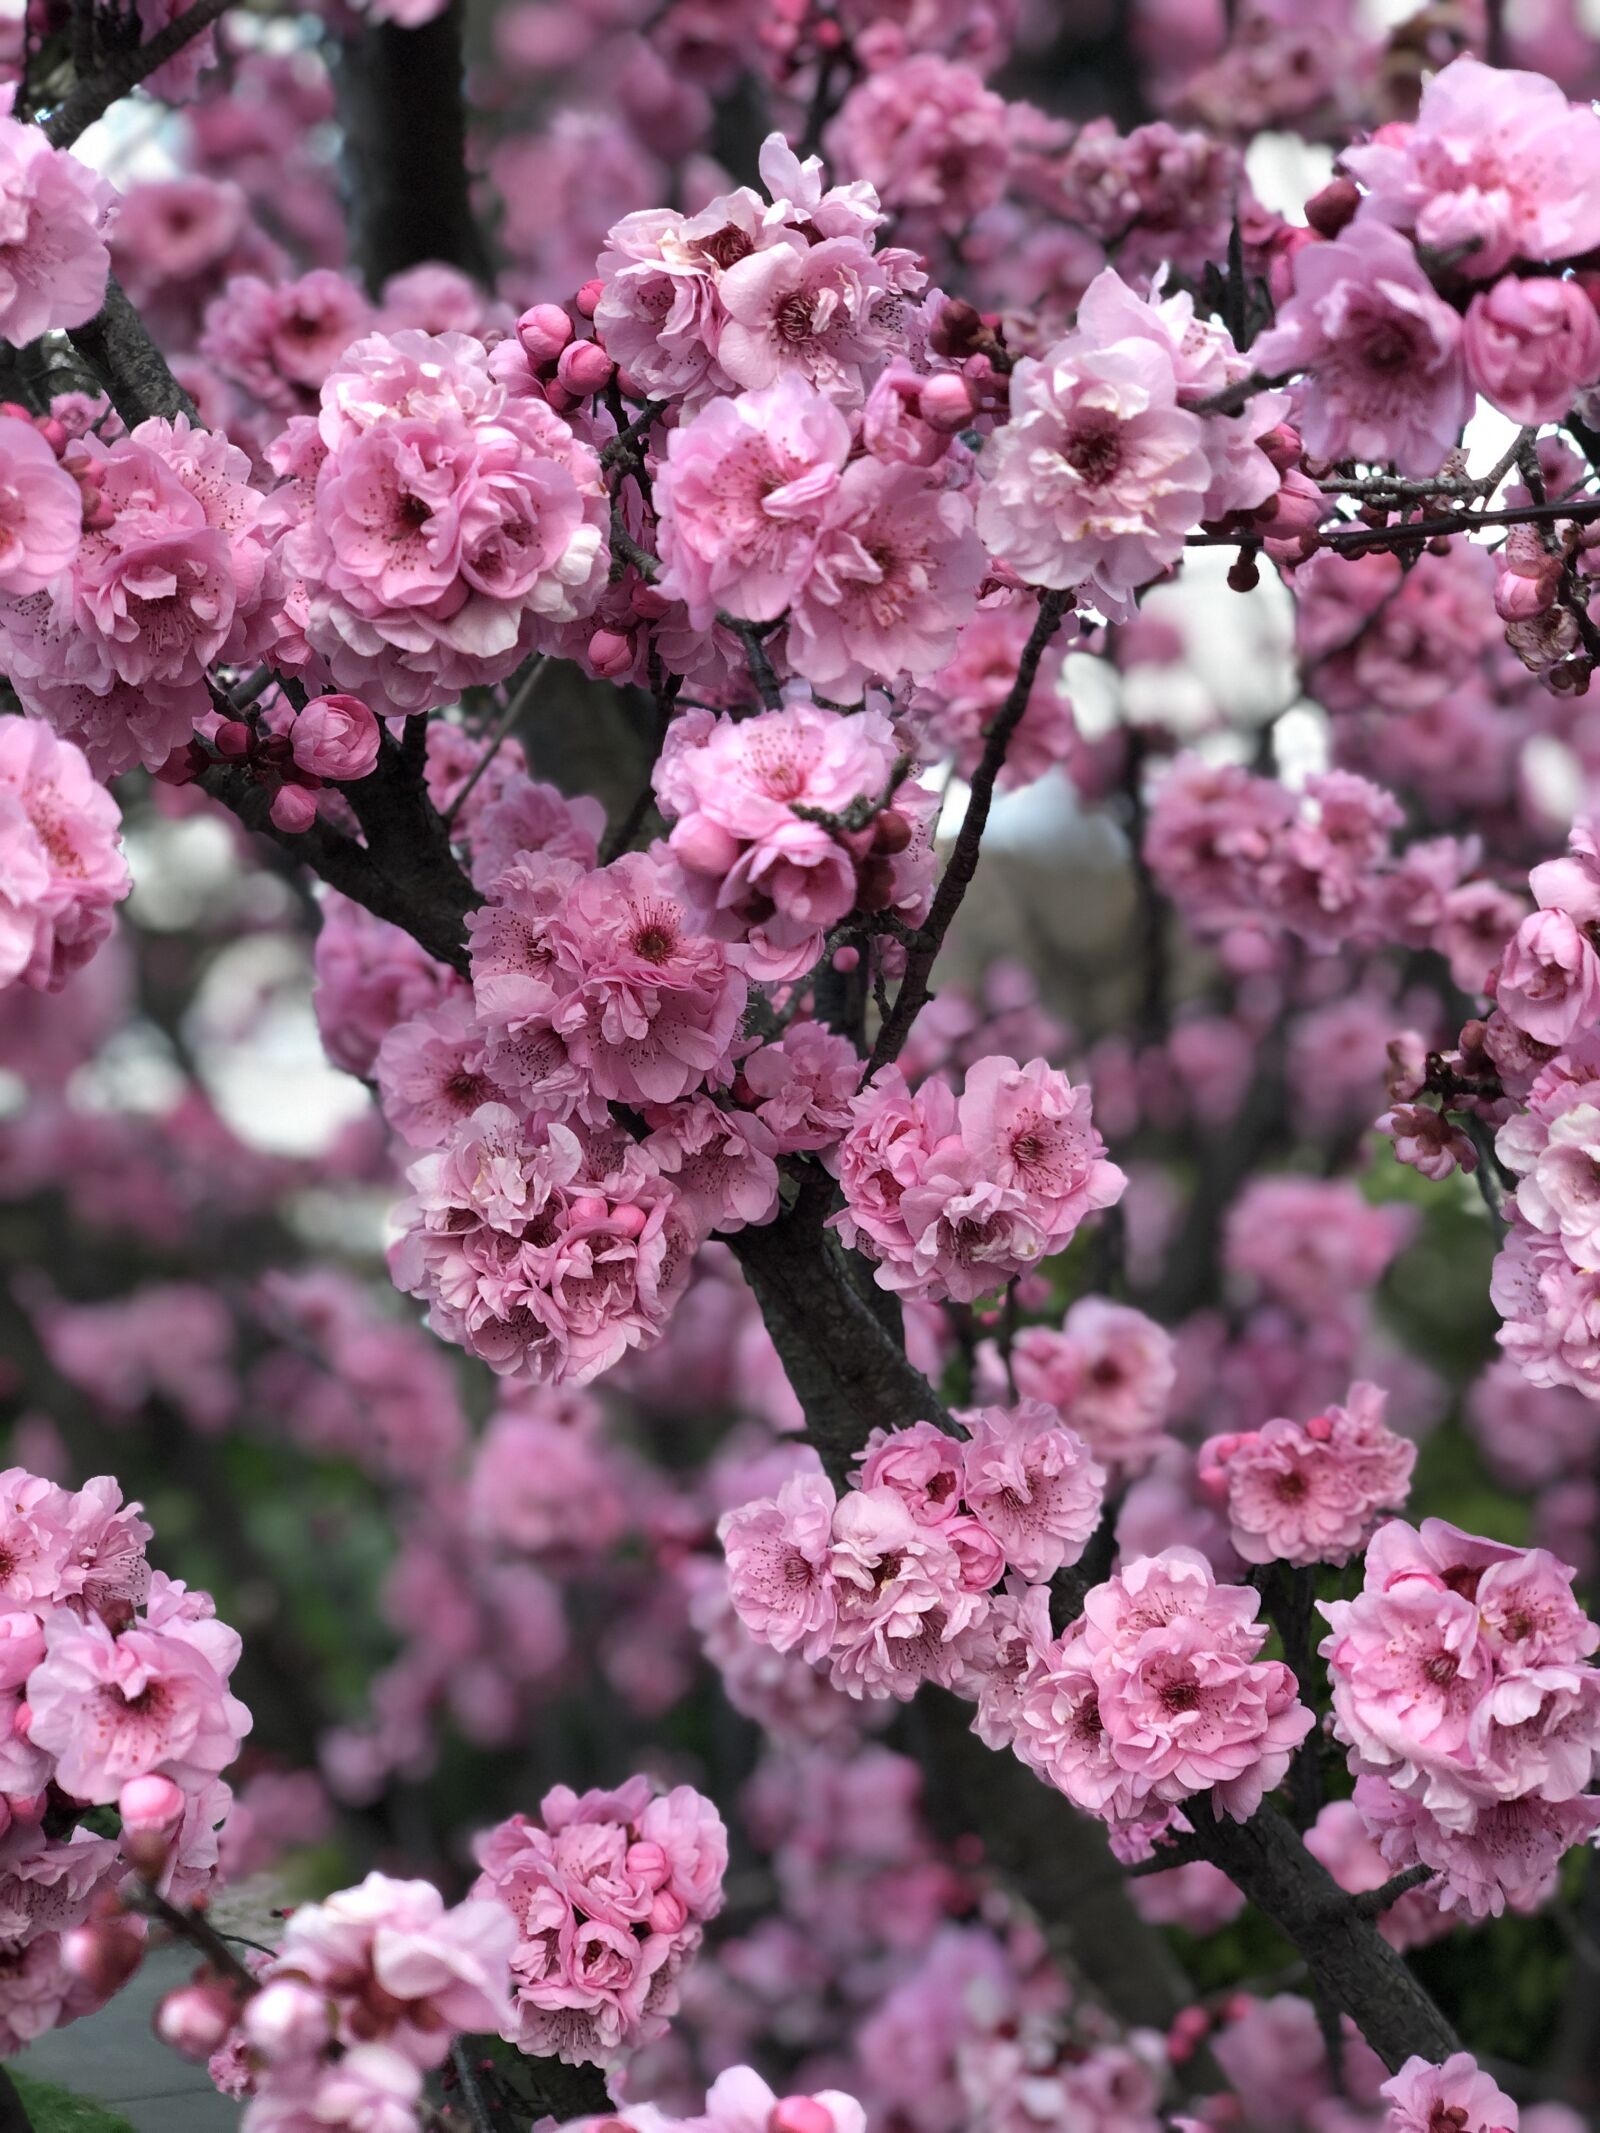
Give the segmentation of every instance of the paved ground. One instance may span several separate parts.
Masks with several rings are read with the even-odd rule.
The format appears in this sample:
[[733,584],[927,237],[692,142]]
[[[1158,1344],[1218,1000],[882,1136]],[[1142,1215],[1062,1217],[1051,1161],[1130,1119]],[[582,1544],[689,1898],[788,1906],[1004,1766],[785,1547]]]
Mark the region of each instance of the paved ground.
[[150,2028],[152,2010],[161,1994],[193,1972],[194,1957],[184,1951],[165,1951],[148,1959],[129,1986],[98,2014],[43,2037],[11,2063],[21,2071],[116,2107],[140,2133],[237,2133],[241,2106],[218,2096],[202,2067],[188,2065],[156,2040]]

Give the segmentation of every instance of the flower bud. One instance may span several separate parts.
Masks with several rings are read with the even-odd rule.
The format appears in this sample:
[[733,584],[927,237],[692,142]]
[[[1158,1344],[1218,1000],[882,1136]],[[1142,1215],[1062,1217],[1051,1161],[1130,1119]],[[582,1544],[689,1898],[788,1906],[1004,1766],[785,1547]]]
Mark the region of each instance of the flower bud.
[[681,1931],[687,1920],[687,1908],[680,1898],[667,1889],[657,1891],[646,1918],[652,1932],[671,1935]]
[[604,282],[596,277],[586,282],[578,289],[574,300],[576,309],[584,319],[592,319],[604,292]]
[[768,2119],[768,2133],[833,2133],[834,2122],[832,2114],[824,2104],[811,2096],[791,2096],[777,2100],[771,2108]]
[[623,634],[603,628],[595,631],[589,641],[586,654],[589,665],[597,676],[608,679],[617,678],[627,673],[633,665],[634,649],[631,640]]
[[648,1215],[644,1209],[632,1203],[625,1203],[609,1211],[609,1225],[617,1234],[630,1239],[641,1235],[648,1222]]
[[579,398],[589,397],[604,390],[614,375],[615,365],[596,341],[585,340],[571,342],[562,352],[557,364],[557,380],[562,387]]
[[309,830],[317,819],[318,805],[314,792],[301,785],[283,784],[273,797],[269,811],[271,820],[276,828],[288,834],[301,834]]
[[157,767],[152,774],[158,781],[175,787],[186,785],[199,777],[208,766],[209,758],[199,742],[193,739],[186,743],[174,748],[162,764]]
[[696,814],[679,823],[672,833],[671,850],[681,864],[692,872],[718,878],[725,876],[734,866],[742,848],[738,840],[728,831],[704,815]]
[[376,716],[364,701],[352,695],[330,694],[310,700],[296,718],[289,736],[295,763],[310,775],[336,782],[353,782],[369,776],[377,764],[382,737]]
[[39,434],[55,454],[59,457],[70,440],[69,433],[59,419],[52,417],[47,417],[40,420],[36,425]]
[[892,865],[888,859],[880,856],[871,856],[858,867],[856,889],[856,907],[863,912],[871,913],[886,910],[894,901],[894,879]]
[[860,966],[861,956],[859,948],[851,944],[844,944],[836,950],[831,959],[831,966],[835,972],[841,975],[850,975]]
[[955,433],[969,426],[977,411],[977,398],[967,379],[958,373],[935,373],[922,384],[918,397],[920,415],[929,427],[942,434]]
[[289,1978],[273,1979],[246,2003],[239,2022],[251,2046],[270,2063],[313,2059],[327,2043],[330,2033],[327,1997],[305,1983]]
[[1330,240],[1338,236],[1353,218],[1360,204],[1361,195],[1356,185],[1348,178],[1336,177],[1304,203],[1307,223],[1319,236]]
[[237,2004],[233,1994],[217,1983],[196,1981],[171,1991],[157,2004],[152,2025],[159,2039],[182,2057],[203,2063],[223,2044],[234,2024]]
[[171,1779],[157,1775],[147,1775],[127,1781],[118,1795],[117,1806],[124,1830],[171,1830],[183,1817],[186,1801],[182,1789]]
[[872,850],[876,853],[892,856],[905,851],[912,841],[914,832],[911,824],[903,814],[892,808],[884,810],[878,814],[873,825]]
[[670,1879],[670,1860],[661,1844],[649,1841],[638,1841],[628,1847],[625,1860],[626,1870],[631,1877],[657,1888]]
[[573,337],[574,328],[566,311],[553,303],[539,303],[525,311],[517,321],[516,330],[518,339],[530,363],[537,367],[556,360]]
[[243,721],[228,719],[220,723],[213,737],[216,749],[225,759],[235,761],[244,760],[254,753],[256,745],[255,736],[251,727]]
[[100,1999],[108,1999],[123,1986],[138,1968],[146,1948],[142,1923],[124,1912],[117,1911],[93,1918],[63,1934],[60,1945],[61,1962],[72,1977],[88,1987]]

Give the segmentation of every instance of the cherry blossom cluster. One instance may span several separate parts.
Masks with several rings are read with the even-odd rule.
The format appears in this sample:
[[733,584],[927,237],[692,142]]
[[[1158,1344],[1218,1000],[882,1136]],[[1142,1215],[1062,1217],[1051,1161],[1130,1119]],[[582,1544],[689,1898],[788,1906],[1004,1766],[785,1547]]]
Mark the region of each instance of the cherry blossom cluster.
[[[1472,841],[1446,837],[1415,841],[1397,854],[1392,842],[1406,815],[1393,795],[1351,771],[1335,770],[1312,775],[1299,793],[1235,764],[1214,765],[1191,754],[1177,759],[1154,790],[1144,855],[1166,895],[1179,905],[1193,930],[1214,936],[1240,926],[1289,935],[1324,953],[1344,945],[1390,943],[1436,948],[1449,958],[1458,983],[1475,992],[1481,989],[1487,964],[1478,928],[1481,885],[1472,878],[1480,857]],[[1497,916],[1507,906],[1496,891]]]
[[797,1652],[854,1697],[909,1699],[924,1678],[960,1688],[983,1675],[991,1615],[1014,1613],[1014,1603],[996,1590],[1010,1572],[1027,1585],[1048,1579],[1079,1556],[1099,1523],[1106,1477],[1082,1441],[1044,1402],[1025,1399],[1014,1406],[962,1411],[963,1440],[923,1421],[891,1433],[875,1432],[849,1489],[841,1497],[815,1467],[799,1471],[772,1497],[757,1499],[725,1514],[719,1526],[733,1608],[747,1631],[779,1652]]
[[1178,1546],[1131,1562],[1085,1596],[1082,1615],[1058,1637],[1050,1637],[1048,1615],[1020,1623],[1022,1648],[999,1678],[1001,1696],[980,1694],[980,1721],[1010,1743],[1020,1758],[1080,1808],[1130,1832],[1171,1827],[1182,1802],[1203,1792],[1219,1811],[1244,1821],[1285,1776],[1294,1752],[1315,1723],[1286,1664],[1258,1659],[1270,1627],[1258,1618],[1259,1596],[1249,1588],[1218,1583],[1203,1555]]
[[721,1909],[728,1854],[726,1829],[711,1802],[687,1784],[662,1791],[640,1776],[614,1792],[555,1789],[544,1797],[537,1822],[518,1814],[477,1840],[479,1875],[473,1886],[474,1903],[492,1900],[513,1923],[510,2000],[497,2015],[502,2035],[528,2053],[603,2064],[661,2034],[676,2007],[679,1976],[700,1945],[704,1926]]
[[1384,1419],[1387,1394],[1365,1381],[1352,1386],[1347,1405],[1335,1406],[1302,1424],[1276,1417],[1257,1430],[1211,1437],[1198,1452],[1200,1485],[1225,1506],[1231,1546],[1246,1563],[1284,1561],[1301,1568],[1317,1562],[1343,1564],[1362,1548],[1381,1513],[1404,1507],[1417,1447],[1388,1428]]
[[227,2095],[246,2100],[241,2133],[270,2133],[291,2125],[380,2125],[386,2133],[421,2133],[424,2077],[443,2063],[457,2034],[495,2032],[508,2001],[515,1922],[493,1898],[472,1898],[448,1909],[438,1890],[425,1880],[402,1881],[374,1871],[359,1885],[291,1913],[276,1952],[256,1969],[256,1989],[239,2002],[239,1989],[203,1979],[166,1997],[156,2021],[165,2041],[192,2058],[210,2058],[214,2077]]
[[1563,1851],[1600,1833],[1600,1802],[1586,1794],[1600,1754],[1600,1674],[1588,1663],[1600,1636],[1572,1596],[1572,1572],[1542,1550],[1519,1550],[1463,1533],[1440,1519],[1426,1519],[1418,1529],[1394,1520],[1380,1527],[1366,1551],[1363,1590],[1355,1600],[1319,1603],[1331,1629],[1320,1649],[1329,1664],[1336,1732],[1348,1748],[1358,1810],[1392,1868],[1426,1865],[1435,1871],[1441,1907],[1479,1918],[1542,1902]]
[[131,881],[120,842],[121,814],[116,802],[94,778],[82,752],[37,721],[0,716],[0,991],[21,984],[39,991],[57,991],[90,959],[112,931],[114,907],[130,893]]
[[1124,1175],[1108,1158],[1091,1116],[1090,1093],[1039,1057],[1024,1064],[990,1055],[969,1069],[959,1096],[942,1079],[930,1079],[913,1093],[896,1067],[880,1071],[853,1102],[851,1127],[827,1158],[843,1192],[844,1208],[830,1220],[845,1241],[875,1263],[878,1285],[904,1296],[970,1301],[992,1293],[1066,1245],[1086,1217],[1115,1204],[1124,1189]]
[[[121,1915],[121,1890],[134,1873],[180,1904],[204,1895],[217,1876],[220,1834],[232,1801],[222,1777],[251,1727],[250,1714],[228,1689],[241,1640],[217,1619],[210,1598],[150,1568],[144,1552],[152,1531],[110,1477],[97,1477],[73,1492],[15,1466],[0,1476],[0,1585],[4,1598],[4,1753],[0,1760],[0,1905],[6,1958],[0,1988],[0,2045],[6,2053],[103,2003],[137,1965],[142,1947],[139,1923]],[[116,1833],[106,1834],[106,1809],[116,1809]]]

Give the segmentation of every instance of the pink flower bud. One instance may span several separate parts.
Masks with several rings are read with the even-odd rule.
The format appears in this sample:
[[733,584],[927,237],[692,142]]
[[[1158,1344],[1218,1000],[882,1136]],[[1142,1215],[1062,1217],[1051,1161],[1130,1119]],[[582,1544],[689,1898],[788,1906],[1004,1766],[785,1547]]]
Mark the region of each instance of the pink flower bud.
[[145,1950],[145,1938],[141,1922],[124,1913],[115,1912],[88,1921],[63,1934],[60,1947],[62,1961],[69,1973],[104,2000],[121,1988],[138,1968]]
[[16,1821],[29,1822],[42,1820],[48,1804],[48,1791],[35,1794],[12,1793],[5,1796],[11,1814]]
[[833,2133],[833,2114],[813,2096],[791,2096],[780,2099],[773,2104],[768,2119],[768,2133]]
[[739,858],[742,846],[732,833],[702,814],[697,814],[680,823],[674,830],[671,841],[672,852],[684,867],[696,873],[719,878],[729,873]]
[[209,759],[197,742],[193,740],[172,750],[164,762],[151,773],[160,782],[174,786],[182,786],[194,781],[208,767]]
[[35,420],[32,411],[22,403],[7,400],[0,403],[0,416],[27,423],[31,426]]
[[561,386],[579,398],[588,397],[605,389],[614,374],[615,365],[597,342],[586,340],[572,342],[562,351],[557,364],[557,380]]
[[311,2059],[325,2046],[330,2034],[328,2002],[324,1994],[292,1978],[272,1980],[245,2004],[239,2023],[251,2045],[270,2063]]
[[296,717],[290,736],[294,761],[311,775],[337,782],[352,782],[369,776],[377,762],[382,741],[377,719],[365,702],[351,695],[332,694],[312,699]]
[[245,760],[254,752],[256,744],[254,732],[248,724],[240,720],[222,720],[213,737],[217,752],[228,760]]
[[1519,560],[1502,567],[1497,574],[1493,598],[1496,613],[1506,622],[1531,620],[1554,606],[1561,578],[1562,558],[1550,555],[1536,562]]
[[574,300],[576,310],[586,319],[592,319],[604,292],[604,282],[596,277],[586,282],[578,289]]
[[167,1777],[148,1775],[131,1780],[123,1786],[116,1803],[124,1829],[163,1830],[172,1828],[181,1819],[185,1809],[185,1796],[180,1787]]
[[1330,240],[1338,236],[1354,217],[1360,202],[1361,195],[1356,185],[1349,178],[1336,177],[1304,203],[1307,223],[1320,236]]
[[670,1878],[670,1862],[664,1848],[656,1842],[638,1841],[628,1847],[625,1863],[628,1874],[633,1878],[658,1888]]
[[233,2027],[236,2011],[235,1997],[217,1984],[194,1982],[168,1993],[158,2004],[153,2019],[153,2029],[162,2042],[188,2060],[205,2061],[220,2047]]
[[681,1900],[669,1890],[662,1889],[655,1895],[647,1915],[648,1924],[653,1932],[671,1934],[679,1932],[687,1920],[687,1908]]
[[58,418],[47,417],[40,420],[36,426],[39,434],[55,454],[59,457],[70,440],[68,431]]
[[936,373],[925,381],[918,394],[921,417],[931,428],[941,433],[953,433],[969,426],[977,410],[976,399],[968,380],[956,373]]
[[612,1210],[609,1219],[611,1228],[623,1237],[636,1238],[641,1235],[649,1220],[645,1210],[631,1203],[626,1203]]
[[1332,1438],[1333,1432],[1333,1423],[1327,1415],[1320,1414],[1309,1419],[1305,1425],[1306,1434],[1316,1442],[1325,1442]]
[[840,975],[848,975],[860,966],[860,950],[852,945],[845,945],[836,950],[831,959],[831,967]]
[[581,1225],[605,1222],[609,1211],[607,1203],[601,1196],[591,1194],[578,1196],[570,1205],[569,1212],[573,1222]]
[[297,784],[284,784],[273,797],[269,811],[271,820],[278,829],[289,834],[302,834],[309,830],[317,819],[318,807],[315,793]]
[[620,633],[606,629],[597,629],[590,638],[587,648],[587,660],[596,675],[602,678],[616,678],[628,672],[633,664],[634,653],[631,639]]
[[539,303],[525,311],[517,321],[517,337],[530,363],[537,367],[556,360],[573,337],[574,327],[566,311],[553,303]]

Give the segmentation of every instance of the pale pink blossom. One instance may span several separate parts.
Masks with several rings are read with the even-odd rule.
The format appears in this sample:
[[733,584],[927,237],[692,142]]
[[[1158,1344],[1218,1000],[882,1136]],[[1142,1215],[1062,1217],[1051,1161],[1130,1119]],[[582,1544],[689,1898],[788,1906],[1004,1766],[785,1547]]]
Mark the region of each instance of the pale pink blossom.
[[1474,387],[1512,420],[1525,426],[1560,421],[1580,393],[1600,381],[1600,320],[1588,292],[1576,281],[1506,275],[1472,299],[1465,318],[1464,352]]
[[0,717],[0,988],[19,981],[39,991],[58,991],[94,954],[111,932],[114,906],[128,895],[131,882],[120,844],[121,810],[93,776],[81,751],[37,719]]
[[74,561],[81,538],[84,502],[83,494],[34,425],[9,416],[0,417],[0,598],[40,593]]
[[1292,295],[1251,351],[1253,360],[1267,374],[1306,373],[1296,421],[1309,450],[1321,459],[1390,462],[1404,475],[1422,479],[1437,472],[1472,410],[1473,395],[1464,360],[1460,319],[1433,291],[1408,241],[1381,221],[1361,217],[1335,240],[1304,245],[1294,255]]
[[1382,132],[1372,143],[1345,151],[1344,163],[1369,193],[1359,219],[1377,218],[1415,232],[1418,243],[1440,251],[1462,250],[1460,270],[1476,279],[1497,275],[1516,257],[1543,262],[1573,257],[1600,242],[1600,185],[1592,177],[1600,120],[1588,105],[1572,103],[1556,83],[1536,74],[1488,65],[1464,54],[1427,81],[1415,122]]
[[500,1904],[481,1894],[449,1909],[438,1890],[426,1881],[399,1881],[374,1871],[358,1886],[294,1910],[286,1923],[276,1958],[266,1973],[322,1987],[332,2005],[336,2036],[348,2047],[381,2043],[421,2070],[442,2064],[454,2033],[497,2029],[511,1991],[509,1968],[517,1937],[513,1920]]
[[1198,1453],[1201,1483],[1226,1502],[1232,1546],[1245,1562],[1287,1561],[1302,1566],[1321,1561],[1343,1563],[1360,1548],[1379,1514],[1403,1505],[1416,1455],[1414,1445],[1393,1433],[1383,1420],[1387,1394],[1364,1381],[1351,1387],[1347,1406],[1336,1406],[1302,1424],[1276,1417],[1257,1430],[1211,1437]]
[[659,583],[663,595],[684,601],[693,628],[709,629],[719,609],[751,622],[774,621],[802,592],[815,561],[820,528],[850,451],[850,427],[829,398],[799,376],[787,372],[766,389],[716,400],[671,432],[653,485],[663,569]]
[[872,71],[845,98],[826,136],[830,156],[849,176],[867,180],[889,211],[909,214],[954,234],[1000,197],[1007,175],[1009,106],[985,86],[976,72],[920,51],[897,64]]
[[963,1502],[1002,1547],[1008,1567],[1030,1582],[1044,1581],[1078,1557],[1098,1524],[1105,1488],[1105,1470],[1095,1463],[1082,1439],[1063,1424],[1054,1407],[1026,1398],[1010,1408],[992,1406],[961,1413],[970,1441],[961,1449]]
[[9,107],[0,117],[0,338],[19,348],[49,331],[83,325],[101,309],[111,262],[101,229],[113,196],[109,184],[83,161],[50,145],[42,129],[10,116]]
[[828,1559],[836,1497],[831,1485],[821,1473],[806,1473],[789,1480],[774,1500],[761,1500],[724,1514],[717,1530],[728,1562],[728,1588],[735,1611],[751,1634],[782,1653],[799,1648],[810,1660],[824,1657],[832,1641],[838,1604]]
[[1096,1459],[1124,1477],[1146,1467],[1160,1443],[1177,1374],[1171,1337],[1152,1320],[1132,1307],[1090,1295],[1072,1304],[1059,1330],[1044,1326],[1024,1326],[1014,1340],[1012,1362],[1019,1394],[1055,1405],[1065,1422],[1086,1441]]
[[1390,2080],[1383,2084],[1382,2094],[1390,2100],[1385,2133],[1436,2133],[1440,2126],[1449,2125],[1464,2133],[1516,2133],[1519,2121],[1517,2105],[1479,2067],[1471,2055],[1460,2051],[1439,2064],[1432,2064],[1413,2054]]
[[1182,554],[1184,537],[1200,522],[1211,477],[1203,442],[1203,418],[1181,408],[1171,349],[1152,337],[1101,341],[1079,332],[1056,344],[1044,357],[1020,359],[1011,375],[1010,418],[985,448],[977,524],[988,551],[1028,583],[1061,589],[1076,587],[1112,621],[1131,618],[1135,590],[1163,574]]

